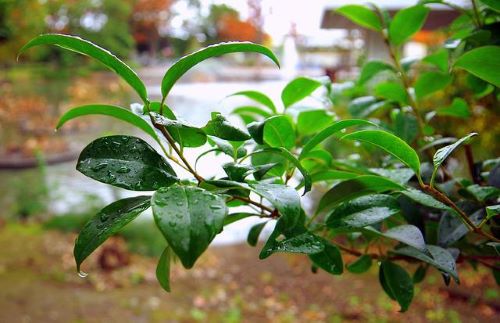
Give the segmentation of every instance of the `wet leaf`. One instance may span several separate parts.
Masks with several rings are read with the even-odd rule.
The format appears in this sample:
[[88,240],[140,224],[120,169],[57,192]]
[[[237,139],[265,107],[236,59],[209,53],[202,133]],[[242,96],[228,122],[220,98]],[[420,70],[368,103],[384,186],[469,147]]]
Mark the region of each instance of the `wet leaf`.
[[351,263],[346,266],[347,270],[352,273],[359,274],[363,273],[370,269],[370,268],[372,264],[372,260],[371,256],[364,254],[366,255],[362,255],[357,259]]
[[423,253],[423,252],[415,248],[409,246],[397,249],[393,251],[394,253],[418,259],[431,265],[435,267],[441,271],[448,274],[453,277],[456,282],[459,283],[459,279],[457,274],[455,261],[451,254],[447,250],[437,246],[431,245],[427,245],[427,248],[430,254]]
[[220,113],[214,112],[216,113],[212,113],[212,118],[203,128],[206,134],[217,137],[223,139],[233,141],[244,141],[250,139],[251,137],[247,132],[234,126],[229,122]]
[[169,245],[181,261],[185,268],[191,268],[199,257],[207,248],[210,243],[222,229],[227,210],[224,199],[220,196],[196,187],[175,185],[167,188],[162,188],[155,192],[152,199],[152,203],[153,213],[156,224],[166,239]]
[[105,115],[110,116],[129,123],[137,127],[149,135],[158,142],[160,141],[153,127],[146,121],[129,110],[117,106],[96,104],[94,105],[86,105],[73,108],[65,113],[59,120],[56,129],[60,128],[67,122],[78,117],[89,115]]
[[349,127],[359,125],[370,125],[374,126],[374,124],[368,121],[359,119],[353,119],[349,120],[344,120],[336,122],[326,128],[317,134],[309,140],[303,148],[299,157],[299,160],[303,158],[306,154],[326,139],[343,130]]
[[171,257],[170,252],[171,252],[169,247],[166,247],[160,257],[156,268],[156,277],[161,286],[165,291],[169,292],[171,291],[170,284],[170,267]]
[[175,172],[164,158],[160,155],[148,144],[140,138],[128,136],[109,136],[99,138],[90,143],[81,153],[77,165],[77,170],[89,177],[101,182],[126,189],[138,191],[151,191],[163,187],[169,186],[178,181]]
[[151,196],[139,196],[137,197],[127,198],[120,200],[114,202],[104,208],[95,216],[87,222],[80,232],[75,242],[74,251],[74,256],[78,271],[80,271],[80,265],[92,252],[111,236],[119,231],[126,225],[136,218],[137,216],[150,207]]
[[340,250],[334,245],[327,241],[323,239],[324,248],[323,251],[316,253],[308,255],[314,265],[322,269],[331,274],[335,275],[339,275],[343,273],[343,265],[342,256]]
[[225,43],[220,43],[203,48],[195,52],[181,58],[168,69],[162,80],[161,87],[162,97],[166,98],[168,94],[173,86],[178,80],[182,76],[193,67],[199,63],[209,58],[219,56],[230,53],[243,52],[251,52],[263,54],[271,59],[275,64],[279,66],[279,62],[275,55],[267,48],[263,46],[249,42],[229,42]]
[[267,221],[265,222],[259,223],[253,226],[252,227],[249,232],[247,238],[247,243],[251,246],[256,246],[257,242],[258,242],[259,236],[263,229],[267,223]]
[[381,148],[395,157],[412,169],[418,177],[420,175],[420,161],[418,155],[414,149],[409,146],[406,142],[391,133],[381,130],[362,130],[344,136],[342,139],[355,140],[371,144]]
[[357,197],[373,193],[380,193],[386,191],[397,190],[403,190],[402,186],[383,177],[371,175],[365,175],[344,181],[335,186],[323,195],[319,202],[317,212],[323,211],[330,207],[332,207],[341,202],[353,199]]
[[155,123],[164,126],[169,133],[175,141],[179,143],[183,147],[199,147],[204,145],[207,140],[207,136],[203,130],[187,123],[179,120],[175,120],[169,119],[159,114],[155,113],[151,113]]
[[79,53],[93,58],[99,61],[114,71],[128,83],[137,93],[145,104],[148,102],[146,87],[134,71],[122,61],[108,51],[90,42],[79,37],[69,35],[57,34],[43,34],[34,38],[20,49],[19,55],[31,47],[42,45],[55,45],[67,50]]
[[380,268],[379,277],[382,287],[389,297],[397,301],[401,307],[401,312],[407,311],[412,301],[414,294],[414,288],[412,279],[409,275],[401,266],[389,261],[382,261]]
[[294,189],[285,185],[261,183],[250,184],[256,193],[268,200],[281,214],[282,222],[285,228],[290,228],[295,226],[300,217],[301,209],[300,197]]
[[332,229],[345,228],[347,229],[363,227],[380,222],[389,217],[398,213],[399,211],[399,205],[396,199],[388,195],[376,194],[359,197],[343,203],[334,209],[327,218],[326,225]]

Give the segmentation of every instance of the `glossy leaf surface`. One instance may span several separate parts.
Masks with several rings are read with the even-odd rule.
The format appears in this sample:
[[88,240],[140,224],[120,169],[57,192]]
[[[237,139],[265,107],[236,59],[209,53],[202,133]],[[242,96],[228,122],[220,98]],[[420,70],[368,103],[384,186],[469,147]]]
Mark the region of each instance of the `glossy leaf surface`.
[[186,72],[199,63],[209,58],[215,57],[230,53],[243,52],[251,52],[263,54],[271,59],[275,64],[279,66],[279,62],[276,56],[267,48],[263,46],[249,42],[229,42],[225,43],[220,43],[203,48],[178,60],[173,66],[168,69],[162,80],[161,87],[162,96],[166,97],[177,80],[185,74]]
[[134,71],[127,65],[107,50],[79,37],[69,35],[57,34],[43,34],[32,39],[32,40],[22,47],[18,54],[20,54],[32,47],[42,45],[55,45],[65,49],[73,51],[93,58],[99,61],[117,73],[121,77],[135,90],[142,100],[146,103],[148,102],[146,87]]
[[81,153],[77,163],[77,170],[89,177],[101,182],[126,189],[138,191],[149,191],[156,190],[161,187],[169,186],[178,181],[175,172],[164,158],[160,155],[147,143],[139,138],[128,136],[110,136],[99,138],[90,143]]
[[418,155],[414,149],[409,146],[406,142],[394,135],[388,132],[380,130],[362,130],[344,136],[343,139],[354,140],[369,143],[381,148],[395,157],[412,169],[418,177],[420,174],[420,161]]
[[119,232],[122,228],[133,220],[141,213],[150,207],[150,196],[137,196],[139,197],[127,198],[112,203],[104,208],[95,216],[87,222],[80,232],[75,242],[74,251],[74,256],[77,266],[77,270],[80,271],[80,265],[90,254],[106,240],[115,233]]
[[199,257],[207,248],[210,243],[222,229],[227,210],[224,199],[221,196],[213,194],[200,188],[195,187],[175,185],[167,188],[162,188],[155,192],[152,199],[152,203],[153,213],[156,224],[166,239],[169,245],[181,261],[185,268],[191,268]]

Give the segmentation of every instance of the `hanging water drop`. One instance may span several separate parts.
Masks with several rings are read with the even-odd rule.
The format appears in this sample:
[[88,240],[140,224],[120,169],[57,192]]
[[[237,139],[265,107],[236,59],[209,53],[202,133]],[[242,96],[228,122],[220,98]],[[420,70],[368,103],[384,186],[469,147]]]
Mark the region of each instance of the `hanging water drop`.
[[79,272],[78,270],[78,276],[82,278],[86,278],[88,275],[88,273],[86,273],[80,270]]

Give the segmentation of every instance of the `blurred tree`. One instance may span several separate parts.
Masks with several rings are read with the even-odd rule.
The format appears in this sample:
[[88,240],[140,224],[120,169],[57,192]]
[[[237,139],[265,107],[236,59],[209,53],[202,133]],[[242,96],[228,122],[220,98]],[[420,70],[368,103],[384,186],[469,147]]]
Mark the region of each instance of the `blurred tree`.
[[129,21],[132,11],[134,0],[47,0],[46,4],[48,13],[46,18],[47,28],[50,32],[66,33],[80,36],[96,43],[106,48],[121,57],[128,57],[131,51],[134,47],[134,40],[130,32]]
[[[11,64],[15,63],[16,54],[22,45],[38,34],[42,33],[45,29],[45,24],[44,20],[46,13],[46,9],[39,0],[0,0],[0,64]],[[33,52],[27,55],[33,55]]]
[[139,51],[148,51],[151,56],[155,56],[159,48],[160,36],[160,28],[166,25],[171,15],[169,10],[172,4],[173,0],[137,0],[133,8],[132,25],[133,36],[137,44]]

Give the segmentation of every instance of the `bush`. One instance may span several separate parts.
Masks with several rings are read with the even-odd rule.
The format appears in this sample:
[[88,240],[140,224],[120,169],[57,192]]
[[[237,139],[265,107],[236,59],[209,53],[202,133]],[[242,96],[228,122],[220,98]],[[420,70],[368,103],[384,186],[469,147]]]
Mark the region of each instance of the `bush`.
[[[388,296],[399,303],[403,312],[407,310],[413,298],[415,284],[423,280],[429,266],[441,271],[445,283],[459,282],[456,262],[465,261],[490,267],[498,278],[499,159],[475,161],[469,142],[479,134],[473,132],[458,139],[440,135],[439,118],[470,118],[470,109],[491,102],[482,109],[491,109],[498,101],[500,81],[496,62],[500,52],[493,30],[497,28],[498,15],[496,5],[488,1],[478,8],[462,9],[464,13],[453,25],[462,24],[443,48],[417,63],[410,64],[401,57],[401,48],[422,26],[429,11],[424,2],[400,11],[392,18],[382,9],[353,5],[343,6],[337,11],[352,21],[383,35],[393,62],[370,61],[365,64],[356,82],[341,84],[301,77],[293,80],[283,89],[279,105],[260,92],[246,91],[235,93],[255,101],[255,106],[238,107],[234,111],[247,125],[247,130],[233,126],[221,113],[214,113],[204,127],[196,127],[179,120],[164,102],[177,80],[192,67],[208,58],[234,52],[255,52],[263,54],[278,64],[276,57],[267,48],[251,43],[224,43],[208,47],[182,58],[167,71],[161,83],[162,102],[150,102],[144,84],[132,70],[120,60],[90,42],[67,35],[42,35],[29,42],[21,51],[37,45],[53,44],[93,57],[112,69],[136,90],[143,103],[128,109],[106,105],[78,106],[61,117],[58,128],[75,117],[96,114],[112,116],[138,127],[153,139],[161,149],[161,154],[141,138],[120,135],[99,138],[88,145],[81,154],[76,167],[80,172],[100,182],[135,191],[156,191],[152,196],[145,195],[119,200],[105,207],[83,227],[75,244],[74,253],[78,271],[84,259],[110,236],[117,232],[151,206],[156,224],[168,244],[160,257],[157,269],[157,278],[164,289],[170,290],[169,273],[171,256],[177,256],[185,268],[191,267],[225,225],[251,216],[260,217],[263,221],[252,228],[248,236],[249,244],[254,245],[267,222],[275,222],[275,228],[261,250],[259,258],[264,259],[277,252],[307,254],[314,270],[321,269],[334,275],[342,274],[344,267],[342,254],[356,255],[359,259],[345,266],[352,273],[364,273],[376,261],[379,267],[380,284]],[[221,166],[227,175],[221,178],[204,178],[184,157],[185,148],[208,147],[198,160],[208,153],[226,154],[232,161]],[[469,78],[468,86],[451,92],[468,93],[462,99],[454,94],[444,99],[450,105],[439,108],[430,104],[432,95],[451,87],[462,74]],[[464,146],[469,179],[455,173],[449,159]],[[299,193],[307,194],[313,188],[322,195],[314,212],[304,212]],[[338,119],[329,110],[346,99],[347,94],[352,97],[347,110],[355,119]],[[299,108],[297,104],[322,88],[324,106]],[[411,276],[399,263],[404,261],[419,262],[418,270]],[[180,179],[169,163],[177,164],[191,174],[190,178]],[[342,149],[329,151],[321,146],[332,140]],[[368,87],[369,82],[382,71],[387,75]],[[247,211],[240,213],[236,207],[247,205]],[[338,151],[348,151],[345,156],[336,155]]]

